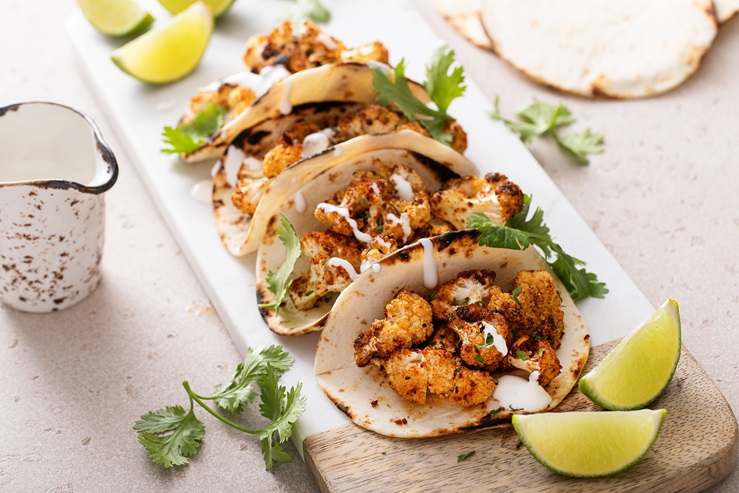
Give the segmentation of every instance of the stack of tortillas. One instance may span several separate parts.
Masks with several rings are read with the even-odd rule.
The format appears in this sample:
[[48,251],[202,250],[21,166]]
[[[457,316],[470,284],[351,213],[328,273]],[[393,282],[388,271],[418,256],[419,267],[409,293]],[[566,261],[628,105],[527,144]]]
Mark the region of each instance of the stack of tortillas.
[[665,92],[677,86],[695,72],[716,36],[719,23],[725,22],[739,10],[739,0],[437,0],[437,7],[444,17],[471,42],[494,53],[527,76],[540,83],[563,91],[591,97],[627,98],[647,97]]

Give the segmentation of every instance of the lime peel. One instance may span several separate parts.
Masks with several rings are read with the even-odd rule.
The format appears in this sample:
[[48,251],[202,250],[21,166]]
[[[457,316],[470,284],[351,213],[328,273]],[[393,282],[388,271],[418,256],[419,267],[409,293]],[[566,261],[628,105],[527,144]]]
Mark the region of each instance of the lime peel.
[[[212,12],[214,17],[219,17],[227,12],[236,0],[203,0],[205,4],[209,7]],[[175,15],[187,9],[191,5],[197,1],[195,0],[159,0],[159,3],[167,9],[171,13]]]
[[130,36],[143,32],[154,22],[155,18],[134,0],[78,0],[78,4],[83,14],[90,23],[94,27],[103,34],[114,37]]
[[612,410],[630,410],[644,408],[658,398],[671,381],[679,361],[681,349],[681,328],[678,304],[673,300],[668,300],[649,317],[632,331],[592,370],[580,379],[578,385],[581,391],[594,402],[605,409]]
[[645,409],[636,411],[592,412],[574,412],[552,413],[513,416],[512,423],[520,439],[536,460],[549,469],[559,474],[576,477],[602,477],[626,470],[640,460],[649,451],[659,435],[666,413],[666,409],[654,410]]
[[111,54],[111,60],[126,73],[142,81],[153,84],[166,84],[182,78],[192,72],[198,65],[208,45],[214,26],[213,17],[208,7],[202,2],[198,2],[171,19],[164,25],[154,29],[118,48]]

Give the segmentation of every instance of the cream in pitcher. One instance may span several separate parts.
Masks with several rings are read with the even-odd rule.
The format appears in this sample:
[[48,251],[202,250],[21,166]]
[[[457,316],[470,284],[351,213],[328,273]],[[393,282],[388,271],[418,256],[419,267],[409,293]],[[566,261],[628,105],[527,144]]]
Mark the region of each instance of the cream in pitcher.
[[52,103],[32,102],[0,107],[0,302],[22,311],[45,312],[63,309],[82,300],[93,291],[99,281],[104,238],[104,192],[111,188],[117,179],[118,167],[115,158],[92,121],[86,116],[65,106]]

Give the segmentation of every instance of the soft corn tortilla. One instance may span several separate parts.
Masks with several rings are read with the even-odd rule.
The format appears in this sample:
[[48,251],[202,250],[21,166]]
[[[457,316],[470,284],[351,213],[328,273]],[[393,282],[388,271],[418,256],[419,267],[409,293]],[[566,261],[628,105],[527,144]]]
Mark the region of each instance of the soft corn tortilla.
[[[249,251],[254,243],[259,241],[256,274],[257,302],[267,304],[274,300],[274,295],[267,288],[266,277],[270,271],[276,271],[285,260],[285,250],[274,229],[279,222],[279,214],[284,214],[293,225],[299,238],[310,231],[327,229],[312,215],[318,203],[327,201],[334,192],[345,189],[350,183],[354,172],[402,163],[408,164],[420,175],[429,190],[436,191],[448,178],[478,174],[476,166],[455,151],[433,139],[408,130],[383,134],[361,136],[330,148],[320,154],[294,164],[276,178],[268,188],[252,221],[244,249]],[[282,335],[295,335],[320,330],[333,303],[335,296],[307,311],[295,309],[288,295],[278,314],[273,310],[261,310],[262,316],[271,330]],[[301,213],[294,205],[297,192],[302,195],[306,206]],[[295,273],[303,272],[308,260],[302,257],[296,265]]]
[[[602,0],[479,0],[480,19],[491,43],[490,49],[511,65],[535,81],[552,88],[589,97],[622,98],[637,98],[657,95],[678,86],[697,70],[718,31],[712,0],[626,0],[618,2]],[[469,10],[456,10],[451,23],[467,37],[474,40],[479,37],[479,28]],[[439,8],[444,12],[445,0]],[[460,17],[468,20],[461,23]]]
[[[381,271],[375,272],[371,269],[363,273],[337,299],[319,340],[315,361],[315,374],[318,382],[328,397],[356,424],[383,435],[410,438],[438,436],[493,426],[506,420],[515,412],[505,409],[491,416],[491,412],[502,407],[492,396],[486,403],[466,408],[434,395],[428,396],[425,404],[414,404],[400,397],[389,385],[385,376],[375,366],[357,367],[354,356],[354,342],[359,333],[369,328],[374,320],[383,318],[383,307],[403,288],[427,296],[432,291],[424,286],[424,248],[417,243],[399,250],[380,261]],[[565,327],[560,348],[556,351],[563,368],[560,374],[544,388],[553,399],[546,411],[556,407],[575,385],[587,359],[590,345],[588,333],[580,314],[561,282],[533,248],[522,251],[480,247],[477,242],[478,233],[473,229],[445,234],[432,239],[439,284],[454,278],[462,271],[473,269],[488,269],[496,272],[496,284],[509,291],[516,274],[522,269],[545,269],[552,274],[562,299]]]
[[[192,153],[180,156],[188,163],[221,156],[230,144],[242,132],[262,122],[291,113],[293,108],[314,103],[338,102],[372,104],[376,99],[372,78],[372,67],[381,67],[391,79],[395,73],[383,64],[363,64],[351,62],[342,62],[309,69],[294,73],[276,82],[248,108],[228,123],[216,134]],[[422,85],[409,80],[409,85],[414,95],[425,104],[429,102],[428,95]]]
[[481,20],[480,15],[482,0],[436,0],[436,8],[452,27],[455,29],[470,42],[480,48],[493,51],[494,47],[486,32]]

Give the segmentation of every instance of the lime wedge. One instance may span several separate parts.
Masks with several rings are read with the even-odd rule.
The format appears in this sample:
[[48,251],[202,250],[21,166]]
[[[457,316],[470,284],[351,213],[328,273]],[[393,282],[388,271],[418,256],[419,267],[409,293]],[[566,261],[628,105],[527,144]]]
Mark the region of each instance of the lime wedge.
[[614,410],[624,410],[641,409],[655,400],[668,385],[673,376],[679,360],[681,348],[681,328],[678,305],[674,300],[668,300],[640,325],[631,332],[592,370],[578,381],[580,390],[594,402],[605,409]]
[[165,25],[156,28],[131,41],[114,51],[111,56],[112,61],[125,72],[134,77],[145,82],[155,84],[164,84],[180,79],[194,70],[200,61],[208,45],[214,25],[213,17],[208,7],[202,2],[197,2],[168,21]]
[[574,412],[552,413],[513,416],[512,423],[522,442],[533,456],[544,466],[560,474],[577,477],[598,477],[613,474],[626,469],[634,464],[648,452],[658,436],[666,413],[664,409],[654,411],[646,409],[637,411],[603,412]]
[[140,33],[147,29],[156,19],[151,15],[134,0],[78,0],[78,5],[89,22],[99,31],[109,36],[127,36]]
[[[210,8],[214,16],[215,17],[219,17],[229,10],[229,9],[233,4],[235,0],[203,0],[206,5]],[[195,0],[159,0],[160,4],[173,14],[177,14],[184,10],[197,1]]]

